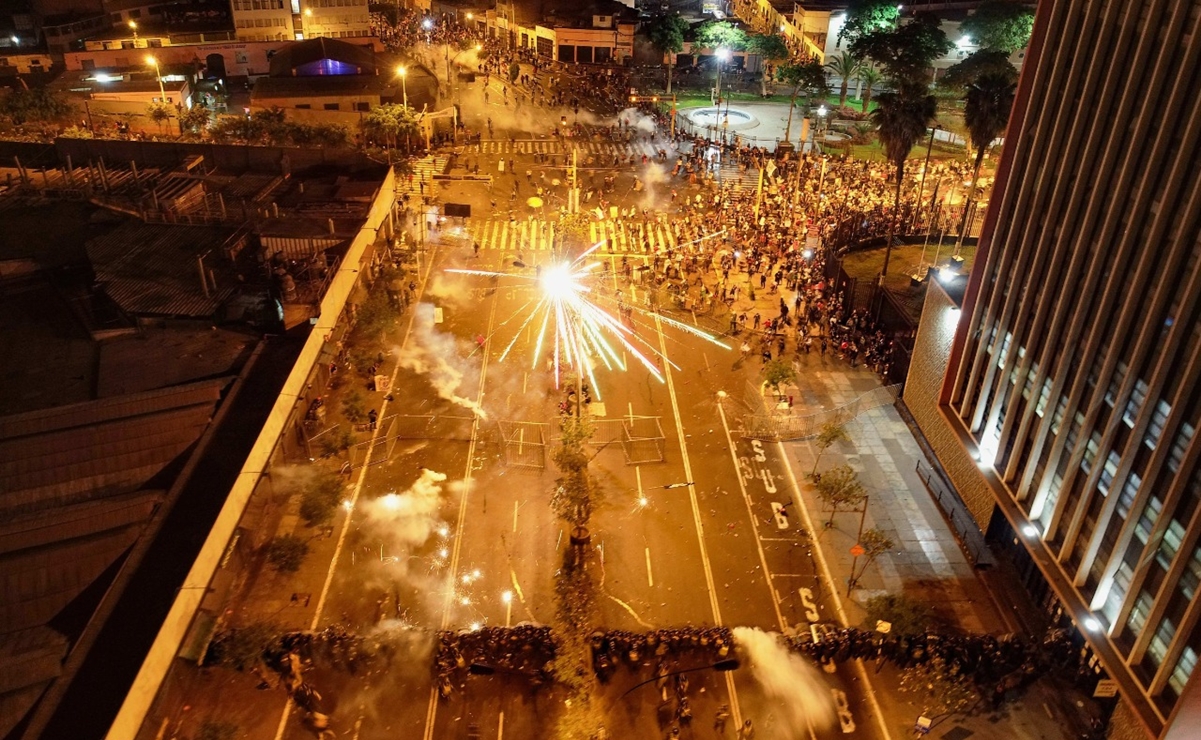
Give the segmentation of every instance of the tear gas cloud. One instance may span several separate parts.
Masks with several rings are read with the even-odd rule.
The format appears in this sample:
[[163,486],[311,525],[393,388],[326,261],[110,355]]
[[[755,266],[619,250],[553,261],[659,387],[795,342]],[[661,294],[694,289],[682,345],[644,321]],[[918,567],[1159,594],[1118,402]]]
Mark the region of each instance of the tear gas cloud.
[[791,652],[777,640],[777,635],[746,627],[736,627],[733,631],[735,641],[752,675],[761,687],[781,726],[773,729],[776,737],[783,738],[809,737],[810,728],[817,733],[835,726],[836,718],[831,693],[819,671],[802,657]]

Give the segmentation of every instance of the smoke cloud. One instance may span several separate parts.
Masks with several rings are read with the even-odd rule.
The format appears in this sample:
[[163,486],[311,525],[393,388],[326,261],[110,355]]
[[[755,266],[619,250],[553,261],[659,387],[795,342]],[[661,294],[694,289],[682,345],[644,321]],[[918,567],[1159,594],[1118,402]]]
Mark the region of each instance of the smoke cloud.
[[740,654],[746,658],[751,673],[762,688],[769,704],[776,713],[782,725],[775,733],[780,738],[808,737],[810,729],[818,732],[835,726],[837,720],[830,691],[818,670],[803,658],[791,652],[777,640],[777,636],[754,628],[736,627],[733,632]]
[[487,419],[487,414],[480,404],[460,394],[465,378],[478,378],[478,371],[474,363],[465,357],[471,352],[467,343],[461,342],[452,335],[437,331],[434,321],[434,305],[422,303],[417,306],[417,313],[413,332],[408,343],[397,351],[399,365],[425,377],[439,397],[470,410],[482,419]]

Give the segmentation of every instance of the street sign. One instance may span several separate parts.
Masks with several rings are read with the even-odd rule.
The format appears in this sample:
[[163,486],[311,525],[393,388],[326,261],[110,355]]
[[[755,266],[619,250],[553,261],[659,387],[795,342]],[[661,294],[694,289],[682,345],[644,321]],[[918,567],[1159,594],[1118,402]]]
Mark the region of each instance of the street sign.
[[1101,679],[1097,684],[1094,690],[1093,698],[1111,698],[1117,695],[1118,691],[1118,685],[1116,680],[1108,679]]
[[850,552],[853,556],[858,557],[863,556],[866,552],[866,551],[861,544],[855,544],[850,548]]

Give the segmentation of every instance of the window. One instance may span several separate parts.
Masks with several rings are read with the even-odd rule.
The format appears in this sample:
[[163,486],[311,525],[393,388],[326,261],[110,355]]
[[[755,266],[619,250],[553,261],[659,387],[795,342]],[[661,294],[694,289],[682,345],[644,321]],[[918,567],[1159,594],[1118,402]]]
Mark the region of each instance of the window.
[[1176,666],[1168,680],[1169,684],[1178,695],[1182,693],[1185,686],[1197,662],[1197,655],[1191,646],[1186,646],[1183,650],[1180,658]]
[[1134,633],[1140,632],[1145,625],[1154,601],[1153,596],[1145,591],[1141,591],[1139,597],[1131,611],[1127,621],[1128,628]]
[[1157,666],[1163,661],[1172,638],[1175,634],[1176,628],[1170,619],[1164,618],[1161,623],[1155,634],[1149,644],[1147,652]]
[[1172,519],[1168,525],[1156,554],[1157,561],[1165,571],[1169,569],[1171,563],[1182,544],[1185,533],[1185,528],[1177,519]]
[[311,109],[311,104],[298,104],[294,107],[297,109]]
[[95,69],[95,59],[81,59],[81,65],[82,69],[86,71],[90,71]]
[[354,105],[354,109],[357,111],[370,111],[370,103],[366,102],[356,102]]
[[339,103],[325,103],[323,107],[325,111],[326,110],[331,110],[335,111],[340,109]]
[[1158,497],[1152,495],[1149,499],[1145,508],[1134,530],[1135,536],[1145,545],[1148,541],[1151,531],[1157,521],[1162,509],[1162,503]]

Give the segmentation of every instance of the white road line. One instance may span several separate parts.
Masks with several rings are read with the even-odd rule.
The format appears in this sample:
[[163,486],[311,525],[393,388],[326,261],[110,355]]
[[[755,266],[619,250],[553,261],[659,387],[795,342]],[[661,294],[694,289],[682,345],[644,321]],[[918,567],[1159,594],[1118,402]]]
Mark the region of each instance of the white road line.
[[[677,396],[675,392],[671,364],[667,359],[667,347],[659,316],[655,313],[655,325],[659,340],[661,354],[664,359],[663,368],[674,417],[685,475],[688,481],[694,481],[691,469]],[[704,537],[704,530],[698,503],[695,484],[690,482],[687,486],[695,524],[702,563],[715,624],[719,626],[723,624],[711,566]],[[741,711],[732,672],[724,672],[735,727],[742,725]]]
[[498,718],[498,729],[497,740],[503,740],[504,724],[504,712],[500,711]]
[[517,530],[517,524],[518,516],[519,502],[514,500],[513,525],[513,532],[515,533]]
[[[383,426],[377,426],[371,437],[372,444],[368,445],[360,472],[352,491],[349,508],[343,523],[324,583],[316,604],[313,618],[310,624],[310,631],[315,631],[320,621],[338,561],[344,548],[349,531],[355,507],[369,469],[372,452],[378,447],[374,443],[383,430]],[[417,312],[416,307],[428,282],[433,263],[432,254],[425,273],[421,280],[401,345],[402,350],[407,344]],[[290,696],[285,704],[275,736],[275,740],[282,738],[293,706]],[[400,367],[399,361],[390,376],[390,387],[395,387],[395,383]],[[386,398],[381,402],[379,417],[385,417],[388,402]]]
[[[727,420],[724,411],[723,403],[719,400],[717,406],[731,457],[751,523],[752,530],[762,569],[768,588],[772,590],[769,570],[759,533],[757,522],[741,470],[736,449],[731,436]],[[773,608],[781,631],[786,631],[788,625],[781,612],[777,598],[772,598]]]
[[[457,581],[457,568],[461,552],[462,537],[471,486],[474,458],[478,438],[480,418],[478,414],[474,416],[463,481],[463,493],[461,497],[452,552],[448,568],[447,592],[444,602],[440,629],[445,630],[449,624],[454,593],[454,585]],[[497,301],[494,297],[491,303],[482,355],[480,374],[476,403],[482,405],[488,366],[490,340],[494,324]],[[425,726],[423,736],[424,740],[432,740],[436,715],[438,707],[438,686],[431,686]]]
[[645,551],[648,581],[649,586],[653,588],[654,586],[651,558],[650,550],[648,546]]
[[[834,601],[835,607],[841,624],[844,628],[850,625],[840,597],[840,591],[833,578],[820,544],[814,543],[813,550]],[[861,661],[853,661],[865,688],[865,693],[871,706],[878,726],[885,740],[891,740],[891,734],[883,715],[868,674]],[[799,487],[783,442],[776,442],[793,490],[793,500],[798,502],[798,506],[804,518],[806,530],[811,533],[816,532],[807,508],[801,498]]]

